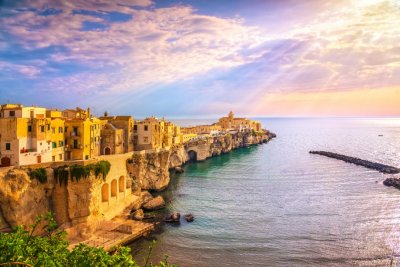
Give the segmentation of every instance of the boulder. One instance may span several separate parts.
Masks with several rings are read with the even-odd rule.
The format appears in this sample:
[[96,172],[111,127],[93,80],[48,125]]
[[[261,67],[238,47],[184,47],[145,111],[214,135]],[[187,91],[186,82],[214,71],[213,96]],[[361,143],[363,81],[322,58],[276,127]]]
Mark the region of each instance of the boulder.
[[165,218],[165,222],[172,223],[176,223],[180,222],[180,216],[181,216],[179,212],[176,212],[174,213],[169,216]]
[[183,173],[184,173],[184,169],[183,168],[178,166],[179,167],[175,167],[175,172],[180,174]]
[[142,209],[139,209],[137,210],[131,214],[131,219],[138,220],[142,220],[144,217],[144,213]]
[[151,200],[155,198],[147,191],[142,191],[141,194],[141,199],[143,204],[144,204],[150,201]]
[[142,208],[145,210],[150,211],[157,210],[161,209],[165,207],[165,202],[162,196],[158,196],[143,204]]
[[186,214],[185,217],[186,221],[189,222],[193,222],[194,220],[194,216],[191,214]]

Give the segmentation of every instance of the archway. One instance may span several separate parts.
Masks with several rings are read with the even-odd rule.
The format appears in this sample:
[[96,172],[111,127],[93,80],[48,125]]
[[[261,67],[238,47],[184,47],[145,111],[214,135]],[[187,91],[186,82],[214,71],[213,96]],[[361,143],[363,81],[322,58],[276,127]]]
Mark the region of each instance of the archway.
[[103,154],[107,155],[110,155],[111,153],[111,149],[108,147],[105,148],[105,153]]
[[117,195],[117,181],[115,178],[113,181],[112,179],[111,186],[111,197],[116,197]]
[[1,160],[1,165],[2,167],[6,167],[11,165],[11,159],[7,157],[3,157]]
[[123,176],[122,175],[119,179],[118,184],[119,182],[119,192],[124,192],[125,190],[125,177]]
[[189,161],[197,161],[197,152],[193,150],[189,150],[191,151],[188,151]]
[[106,182],[102,187],[102,202],[108,202],[109,200],[109,186]]

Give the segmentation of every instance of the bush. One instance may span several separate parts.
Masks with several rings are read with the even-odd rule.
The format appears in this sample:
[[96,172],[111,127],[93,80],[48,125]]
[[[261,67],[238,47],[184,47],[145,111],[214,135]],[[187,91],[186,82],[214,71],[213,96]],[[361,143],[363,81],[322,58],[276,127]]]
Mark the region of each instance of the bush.
[[[82,244],[77,245],[71,252],[68,248],[69,245],[66,239],[66,233],[63,231],[57,231],[57,225],[51,213],[47,213],[46,215],[38,217],[35,223],[30,228],[29,232],[21,226],[15,227],[12,233],[0,233],[0,265],[5,266],[86,266],[131,266],[135,267],[138,266],[130,254],[130,248],[126,247],[118,247],[110,254],[101,248],[93,247]],[[33,236],[40,225],[44,225],[42,229],[45,233],[41,236]],[[160,263],[160,267],[174,266],[165,261]],[[148,259],[145,266],[157,267],[151,263],[147,265]]]
[[39,181],[41,183],[46,183],[47,181],[47,172],[45,168],[40,168],[32,170],[29,171],[29,175],[32,180],[35,179]]

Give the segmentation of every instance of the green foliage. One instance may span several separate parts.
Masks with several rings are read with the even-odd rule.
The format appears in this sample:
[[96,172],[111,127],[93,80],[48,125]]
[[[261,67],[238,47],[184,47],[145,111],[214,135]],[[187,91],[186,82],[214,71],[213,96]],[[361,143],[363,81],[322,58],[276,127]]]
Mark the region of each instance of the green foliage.
[[94,169],[96,177],[101,173],[104,181],[110,170],[111,166],[110,162],[102,160],[95,164]]
[[45,168],[40,168],[32,170],[29,171],[29,175],[32,180],[35,179],[39,181],[41,183],[46,183],[47,181],[47,172]]
[[81,178],[88,178],[90,175],[91,170],[91,166],[89,165],[85,166],[79,165],[72,165],[74,166],[70,166],[70,170],[71,176],[70,178],[72,182],[75,178],[76,183],[77,181],[78,183]]
[[132,158],[128,158],[127,161],[128,164],[133,164],[133,159]]
[[[117,247],[111,255],[102,248],[91,247],[84,244],[79,244],[71,250],[67,249],[69,245],[66,239],[66,233],[63,231],[57,231],[57,225],[51,213],[48,213],[43,216],[39,216],[33,225],[30,226],[30,232],[21,226],[15,227],[12,233],[0,233],[0,265],[5,266],[58,266],[128,266],[137,267],[138,265],[133,259],[130,253],[130,248],[126,247]],[[162,261],[159,265],[147,264],[144,266],[157,267],[171,267],[174,265],[169,265],[167,261]],[[44,235],[38,236],[34,235],[40,227]]]
[[66,186],[68,182],[69,172],[69,168],[65,165],[66,166],[55,168],[54,171],[54,175],[56,182],[57,182],[61,185],[65,185]]
[[71,174],[70,177],[71,181],[79,182],[83,178],[88,178],[92,172],[97,178],[101,173],[104,181],[110,170],[111,166],[110,162],[102,160],[94,164],[90,164],[85,166],[81,165],[73,165],[69,167],[65,166],[56,168],[54,170],[54,175],[55,179],[59,182],[60,186],[64,184],[67,186],[69,173]]

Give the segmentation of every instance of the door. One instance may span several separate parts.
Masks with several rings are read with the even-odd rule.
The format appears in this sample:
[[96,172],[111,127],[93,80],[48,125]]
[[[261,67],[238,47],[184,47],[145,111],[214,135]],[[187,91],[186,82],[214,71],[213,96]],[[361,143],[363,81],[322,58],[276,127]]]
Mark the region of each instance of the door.
[[105,150],[105,155],[110,155],[111,153],[111,149],[108,147],[106,147]]
[[6,167],[11,165],[11,161],[10,158],[6,157],[3,157],[1,160],[1,167]]
[[38,155],[37,158],[37,163],[41,163],[41,155]]

